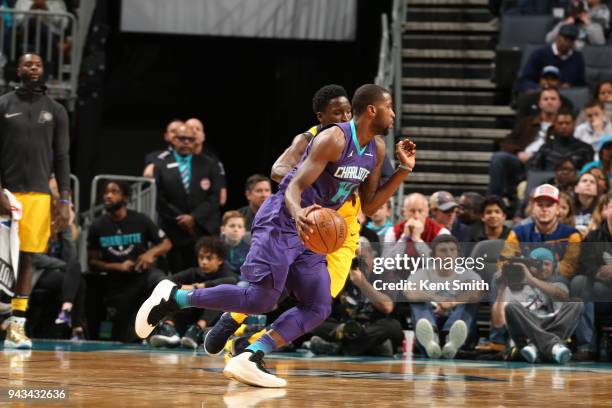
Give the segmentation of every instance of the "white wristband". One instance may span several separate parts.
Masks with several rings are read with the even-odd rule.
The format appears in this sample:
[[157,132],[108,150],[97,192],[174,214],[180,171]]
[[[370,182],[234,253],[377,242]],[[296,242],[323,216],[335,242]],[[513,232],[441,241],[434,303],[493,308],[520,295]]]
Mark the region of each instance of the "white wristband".
[[411,172],[413,171],[413,169],[405,165],[401,164],[399,164],[397,168],[403,170]]

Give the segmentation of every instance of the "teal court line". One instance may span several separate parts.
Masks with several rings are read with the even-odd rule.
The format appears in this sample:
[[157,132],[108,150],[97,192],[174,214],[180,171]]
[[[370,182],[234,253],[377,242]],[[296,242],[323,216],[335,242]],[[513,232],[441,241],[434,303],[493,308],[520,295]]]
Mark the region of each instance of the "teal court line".
[[[386,364],[393,365],[404,364],[451,367],[510,369],[532,369],[549,371],[576,372],[592,372],[608,374],[612,374],[612,363],[571,363],[563,366],[552,364],[537,364],[533,365],[522,362],[488,361],[478,360],[434,360],[418,358],[412,359],[399,356],[397,358],[361,356],[357,357],[347,356],[315,356],[309,352],[293,352],[291,353],[274,353],[267,357],[272,360],[307,360],[323,362],[376,364]],[[191,355],[202,357],[209,357],[202,351],[195,352],[191,350],[178,348],[171,349],[159,348],[154,348],[146,344],[97,341],[73,342],[66,340],[34,340],[33,351],[91,352],[122,353],[148,355],[152,354],[159,355],[174,355],[178,354]]]

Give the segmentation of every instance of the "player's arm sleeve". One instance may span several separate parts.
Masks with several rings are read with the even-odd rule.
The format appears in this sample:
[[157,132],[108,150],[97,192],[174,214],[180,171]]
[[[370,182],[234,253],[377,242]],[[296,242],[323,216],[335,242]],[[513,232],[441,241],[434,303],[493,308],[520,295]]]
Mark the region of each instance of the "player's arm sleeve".
[[580,253],[580,249],[582,240],[580,233],[574,232],[568,239],[568,244],[564,255],[560,263],[560,267],[559,271],[560,275],[566,278],[570,279],[577,273],[578,269]]
[[60,106],[56,113],[55,131],[53,136],[54,170],[57,181],[59,191],[70,191],[70,173],[69,150],[70,145],[69,136],[69,124],[67,111],[64,107]]

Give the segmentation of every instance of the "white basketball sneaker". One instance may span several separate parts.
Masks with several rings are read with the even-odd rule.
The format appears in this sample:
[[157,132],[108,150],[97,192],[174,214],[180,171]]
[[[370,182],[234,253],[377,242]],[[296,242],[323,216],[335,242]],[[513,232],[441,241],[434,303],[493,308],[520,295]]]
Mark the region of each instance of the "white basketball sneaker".
[[276,388],[285,387],[287,383],[284,379],[275,376],[268,372],[265,366],[263,359],[264,353],[261,351],[254,352],[247,350],[237,356],[230,359],[223,372],[227,379],[234,379],[245,384],[268,388]]

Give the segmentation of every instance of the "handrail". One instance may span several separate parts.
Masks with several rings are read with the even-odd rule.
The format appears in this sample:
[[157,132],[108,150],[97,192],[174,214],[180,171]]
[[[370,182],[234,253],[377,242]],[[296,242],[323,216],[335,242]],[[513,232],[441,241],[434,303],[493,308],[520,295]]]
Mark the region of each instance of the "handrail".
[[[392,42],[393,74],[394,86],[393,84],[394,96],[394,103],[398,116],[395,121],[394,132],[397,138],[401,137],[402,113],[402,77],[403,73],[402,66],[402,46],[403,22],[407,15],[407,4],[406,0],[394,0],[393,7],[392,21],[393,29]],[[401,209],[403,204],[404,194],[404,188],[400,186],[396,196],[394,214],[394,221],[401,217]]]
[[[78,53],[81,48],[77,34],[78,28],[78,21],[72,13],[55,13],[38,10],[21,11],[0,7],[0,50],[7,63],[16,63],[20,55],[26,52],[34,52],[41,55],[45,63],[45,70],[50,76],[47,85],[52,96],[74,102],[77,97],[79,62]],[[70,61],[66,63],[62,46],[70,36],[72,50],[70,56]],[[8,85],[3,78],[0,82],[4,86]],[[8,25],[5,19],[6,15],[10,16]]]
[[[386,138],[387,154],[392,163],[394,163],[396,138],[401,136],[402,79],[402,24],[406,14],[406,0],[394,0],[391,15],[391,28],[389,26],[387,13],[382,14],[381,19],[381,37],[378,69],[375,81],[376,84],[391,90],[393,97],[394,106],[397,114],[393,130]],[[405,192],[400,188],[397,193],[396,203],[401,203]],[[398,204],[394,213],[394,220],[400,215],[397,209],[401,208],[401,204]]]

